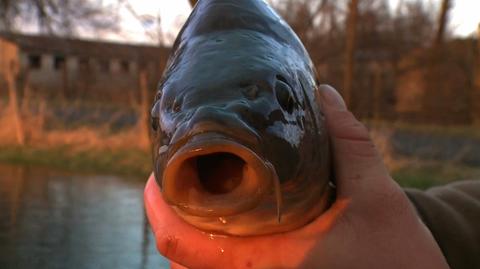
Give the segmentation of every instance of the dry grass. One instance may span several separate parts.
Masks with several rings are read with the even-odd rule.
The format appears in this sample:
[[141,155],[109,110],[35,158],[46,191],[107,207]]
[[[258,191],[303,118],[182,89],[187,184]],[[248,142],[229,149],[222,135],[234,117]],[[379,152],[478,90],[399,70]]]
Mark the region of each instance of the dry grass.
[[[132,149],[149,150],[149,139],[144,126],[138,123],[132,127],[123,129],[120,131],[112,132],[111,127],[109,123],[92,127],[87,125],[81,125],[71,128],[64,126],[46,127],[47,122],[55,121],[53,113],[48,104],[44,101],[40,101],[34,104],[28,100],[24,100],[20,111],[28,146],[47,148],[61,145],[65,145],[74,148],[87,149],[85,148],[102,149]],[[0,128],[0,145],[9,145],[16,144],[15,132],[14,128]],[[0,109],[0,126],[14,126],[14,118],[8,106],[2,106]]]
[[[67,126],[57,123],[53,110],[54,106],[75,106],[71,104],[59,103],[48,103],[44,101],[38,101],[34,103],[30,100],[23,100],[20,111],[26,138],[26,146],[16,146],[16,137],[14,127],[14,120],[8,107],[4,105],[0,106],[0,126],[4,126],[0,131],[0,161],[24,164],[36,164],[77,171],[106,172],[141,175],[142,179],[151,169],[150,144],[144,125],[137,123],[119,130],[113,130],[110,122],[94,126],[90,123],[80,122]],[[392,137],[396,129],[416,130],[413,126],[404,127],[385,125],[378,125],[371,129],[371,135],[386,165],[394,177],[402,186],[411,187],[425,188],[459,179],[472,178],[480,178],[480,168],[468,167],[451,160],[451,162],[437,162],[399,156],[391,145]],[[460,134],[428,128],[421,128],[420,132],[425,132],[430,129],[431,133],[440,133],[454,135]],[[116,115],[122,111],[111,114],[112,122]],[[467,134],[465,130],[461,135]]]
[[[150,142],[144,124],[137,123],[119,130],[113,130],[109,122],[97,125],[81,122],[67,126],[60,124],[53,111],[56,104],[39,101],[35,103],[28,99],[22,101],[20,112],[26,139],[25,145],[18,145],[14,126],[15,122],[8,105],[0,105],[0,126],[6,126],[6,128],[0,128],[0,161],[21,164],[33,164],[53,167],[66,170],[114,173],[147,176],[151,169]],[[70,104],[61,103],[62,107]]]
[[136,128],[113,134],[112,135],[106,127],[99,127],[97,130],[90,127],[82,127],[74,130],[55,130],[43,133],[43,136],[39,136],[36,140],[32,140],[31,143],[35,145],[39,145],[43,144],[48,146],[65,145],[81,149],[89,148],[100,149],[108,149],[112,150],[119,149],[135,149],[148,150],[148,138],[146,137]]

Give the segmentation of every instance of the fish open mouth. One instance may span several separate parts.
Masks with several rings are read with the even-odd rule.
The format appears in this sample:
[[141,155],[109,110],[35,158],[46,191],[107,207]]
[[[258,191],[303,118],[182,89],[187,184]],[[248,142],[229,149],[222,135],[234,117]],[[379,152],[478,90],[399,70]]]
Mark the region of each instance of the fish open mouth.
[[215,153],[204,155],[191,159],[188,165],[191,169],[197,169],[197,176],[200,183],[204,190],[212,194],[226,194],[231,192],[238,187],[244,178],[244,171],[247,169],[245,161],[239,157],[231,153],[223,152]]
[[167,201],[184,212],[195,216],[212,217],[221,217],[239,214],[257,206],[268,192],[273,190],[272,185],[275,180],[275,171],[259,156],[249,148],[218,133],[203,133],[194,136],[173,155],[166,166],[162,183],[164,195]]

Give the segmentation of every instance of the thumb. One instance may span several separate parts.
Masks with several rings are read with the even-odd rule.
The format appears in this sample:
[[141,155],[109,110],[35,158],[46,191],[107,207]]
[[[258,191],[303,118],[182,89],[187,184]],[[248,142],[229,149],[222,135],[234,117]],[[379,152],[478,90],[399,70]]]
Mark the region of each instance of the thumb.
[[325,85],[320,85],[319,90],[321,97],[321,101],[326,118],[327,129],[330,136],[332,146],[333,160],[335,167],[335,174],[338,192],[338,197],[350,197],[371,192],[374,187],[381,187],[392,182],[388,172],[374,144],[370,138],[367,128],[355,118],[353,114],[348,110],[340,94],[332,87]]

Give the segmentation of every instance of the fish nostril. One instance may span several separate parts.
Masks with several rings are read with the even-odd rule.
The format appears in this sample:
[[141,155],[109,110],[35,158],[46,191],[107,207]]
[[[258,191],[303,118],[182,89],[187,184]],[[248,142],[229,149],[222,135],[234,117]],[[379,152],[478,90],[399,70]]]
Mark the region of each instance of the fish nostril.
[[251,85],[244,87],[243,92],[243,93],[249,100],[253,100],[257,98],[258,97],[259,89],[257,85]]
[[276,77],[276,79],[288,85],[289,84],[287,80],[283,75],[277,74]]
[[226,102],[219,104],[207,106],[200,107],[195,109],[190,120],[193,123],[205,121],[213,121],[221,123],[229,124],[231,119],[235,119],[247,117],[251,114],[251,108],[249,102],[246,100],[235,100],[237,101]]
[[252,116],[253,112],[251,107],[248,102],[249,101],[243,100],[245,101],[240,101],[234,102],[225,107],[225,110],[230,113],[234,114],[238,117],[243,120],[249,119]]
[[181,111],[182,105],[182,99],[180,98],[175,98],[175,99],[171,105],[171,111],[175,113],[177,113]]

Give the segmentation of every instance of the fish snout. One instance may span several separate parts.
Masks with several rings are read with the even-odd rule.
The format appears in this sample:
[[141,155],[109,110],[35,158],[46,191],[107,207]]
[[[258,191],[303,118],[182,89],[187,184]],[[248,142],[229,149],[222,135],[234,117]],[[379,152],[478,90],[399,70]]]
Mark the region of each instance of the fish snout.
[[252,109],[248,101],[241,99],[218,104],[213,104],[200,107],[195,110],[190,121],[194,123],[208,121],[213,121],[226,126],[235,128],[235,124],[245,128],[246,123],[246,119],[250,119],[253,113]]
[[259,204],[271,188],[273,172],[262,158],[249,148],[222,134],[213,132],[204,132],[191,137],[188,142],[177,151],[168,162],[163,177],[163,191],[165,199],[183,214],[206,217],[224,217],[239,214],[255,207]]
[[192,113],[190,118],[185,121],[177,130],[172,137],[171,143],[175,144],[179,141],[184,140],[199,134],[207,132],[218,133],[224,134],[230,138],[256,150],[261,143],[260,137],[256,130],[245,120],[241,113],[247,113],[248,109],[244,104],[235,103],[235,104],[230,103],[229,105],[219,106],[206,106],[198,108]]

